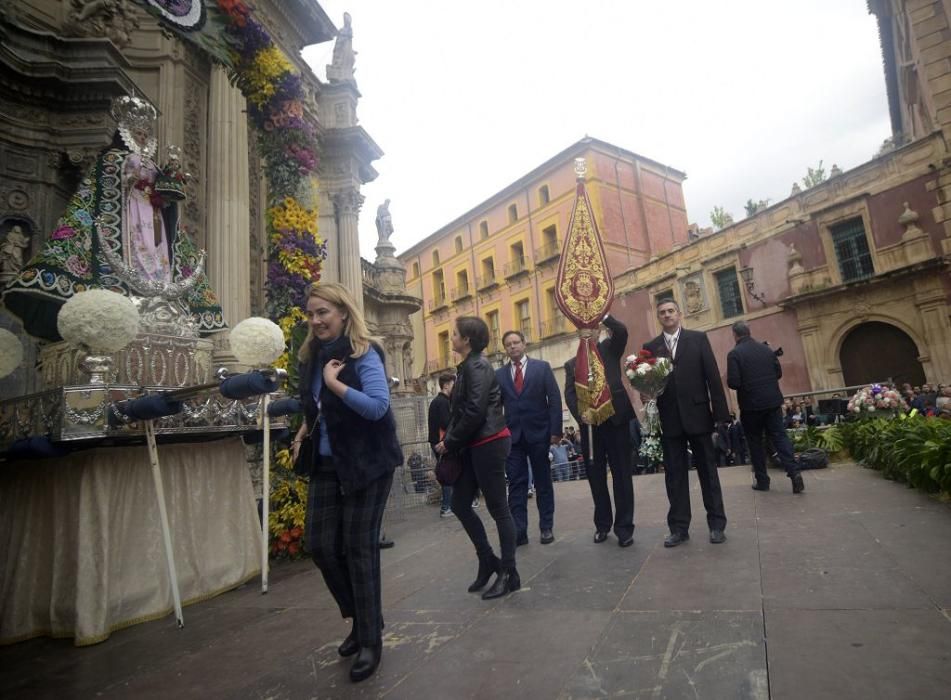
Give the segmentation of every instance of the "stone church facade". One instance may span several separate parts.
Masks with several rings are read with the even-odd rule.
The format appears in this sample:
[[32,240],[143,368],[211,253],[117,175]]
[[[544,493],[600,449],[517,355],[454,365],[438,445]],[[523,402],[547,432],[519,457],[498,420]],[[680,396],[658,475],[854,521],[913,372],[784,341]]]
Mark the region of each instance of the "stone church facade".
[[[79,0],[0,0],[0,242],[15,241],[24,262],[39,250],[96,153],[109,142],[115,126],[108,113],[112,98],[131,93],[147,98],[158,110],[158,152],[175,143],[183,149],[183,168],[191,174],[182,223],[207,254],[206,271],[230,325],[252,315],[264,315],[266,272],[265,215],[267,188],[245,100],[226,73],[193,46],[172,36],[137,1],[84,2]],[[366,276],[359,257],[358,222],[363,199],[359,189],[378,175],[372,164],[384,153],[357,120],[358,89],[352,75],[331,74],[327,82],[318,78],[300,56],[302,47],[335,40],[338,29],[315,0],[261,0],[254,11],[302,77],[306,98],[305,117],[315,126],[320,147],[319,231],[329,250],[321,279],[341,282],[354,292],[362,289]],[[23,367],[0,383],[5,396],[39,390],[38,378],[30,370],[37,348],[30,346]],[[395,325],[378,294],[371,292],[370,312],[387,318],[376,325],[387,329]],[[225,333],[216,337],[217,361],[230,360]],[[0,309],[0,325],[17,330],[17,321]],[[9,275],[17,263],[9,260],[2,274]],[[410,336],[405,318],[401,338]]]

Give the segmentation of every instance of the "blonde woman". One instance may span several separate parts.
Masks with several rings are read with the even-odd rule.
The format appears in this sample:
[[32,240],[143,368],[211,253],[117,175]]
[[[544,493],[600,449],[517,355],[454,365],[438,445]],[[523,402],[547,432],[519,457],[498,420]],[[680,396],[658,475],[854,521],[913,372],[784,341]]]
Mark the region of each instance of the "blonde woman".
[[316,563],[344,618],[353,618],[353,629],[337,650],[342,657],[357,655],[349,673],[352,681],[359,682],[372,675],[380,663],[382,644],[382,612],[379,543],[381,522],[395,467],[403,462],[390,403],[382,350],[371,339],[365,322],[350,293],[338,283],[314,285],[308,290],[306,313],[309,332],[300,352],[300,392],[306,418],[292,445],[295,460],[303,439],[314,440],[314,458],[309,485],[306,540]]

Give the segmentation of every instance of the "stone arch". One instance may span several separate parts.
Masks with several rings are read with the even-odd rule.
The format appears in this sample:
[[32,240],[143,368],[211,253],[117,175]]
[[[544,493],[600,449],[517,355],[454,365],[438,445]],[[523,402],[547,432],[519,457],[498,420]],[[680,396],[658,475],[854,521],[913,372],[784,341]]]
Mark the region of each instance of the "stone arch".
[[900,384],[904,382],[919,384],[925,381],[925,372],[920,360],[922,344],[912,329],[894,319],[882,317],[868,317],[851,322],[841,328],[833,345],[836,363],[840,367],[844,385],[855,385],[891,379]]

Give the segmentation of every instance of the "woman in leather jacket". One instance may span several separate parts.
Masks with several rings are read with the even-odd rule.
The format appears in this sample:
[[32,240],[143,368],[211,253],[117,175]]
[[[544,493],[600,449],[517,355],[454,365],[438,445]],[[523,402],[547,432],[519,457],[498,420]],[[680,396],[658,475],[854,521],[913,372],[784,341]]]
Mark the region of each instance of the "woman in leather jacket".
[[[462,473],[454,485],[452,499],[452,510],[462,524],[475,547],[479,562],[477,578],[468,588],[469,592],[477,592],[485,587],[494,572],[497,576],[491,587],[482,594],[483,599],[498,598],[521,588],[515,560],[516,531],[506,497],[505,463],[511,444],[511,437],[504,418],[501,392],[491,365],[482,353],[489,341],[489,331],[484,321],[475,317],[458,317],[455,323],[451,340],[454,351],[463,357],[450,398],[450,417],[445,438],[434,447],[438,454],[450,453],[459,457],[463,465]],[[494,554],[481,519],[472,508],[473,498],[479,488],[482,492],[489,512],[495,521],[500,540],[501,560]]]

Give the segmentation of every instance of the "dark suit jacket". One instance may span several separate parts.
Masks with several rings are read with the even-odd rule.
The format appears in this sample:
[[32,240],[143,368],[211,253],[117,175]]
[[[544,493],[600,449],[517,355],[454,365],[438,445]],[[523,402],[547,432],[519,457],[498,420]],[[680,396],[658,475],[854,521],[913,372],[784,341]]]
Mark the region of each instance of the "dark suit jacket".
[[783,405],[783,398],[778,381],[782,374],[781,366],[774,352],[768,346],[749,337],[740,339],[728,354],[727,361],[727,385],[736,391],[740,409],[749,411],[773,409]]
[[564,392],[565,404],[578,426],[578,434],[580,438],[580,452],[586,464],[590,450],[588,438],[589,434],[589,429],[581,420],[578,409],[577,392],[575,387],[574,378],[576,361],[574,357],[564,364],[565,376],[565,388]]
[[[664,434],[672,436],[687,435],[711,435],[714,430],[714,421],[724,422],[729,420],[729,413],[718,367],[708,337],[702,332],[682,329],[676,350],[673,373],[669,376],[667,388],[657,401]],[[642,346],[656,356],[671,357],[662,334]]]
[[440,392],[431,402],[428,411],[428,441],[432,447],[441,441],[448,426],[450,415],[450,400],[444,393]]
[[549,444],[552,436],[559,436],[563,435],[562,422],[562,406],[561,397],[550,363],[529,357],[526,364],[522,393],[515,392],[511,362],[496,370],[496,379],[501,389],[506,423],[512,435],[512,444],[517,443],[522,440],[534,444]]
[[607,316],[603,322],[611,330],[612,336],[598,343],[598,350],[605,367],[605,376],[611,392],[614,415],[610,418],[610,422],[615,425],[626,425],[635,415],[633,407],[625,386],[627,380],[621,370],[621,364],[623,360],[628,338],[628,330],[623,323],[611,316]]

